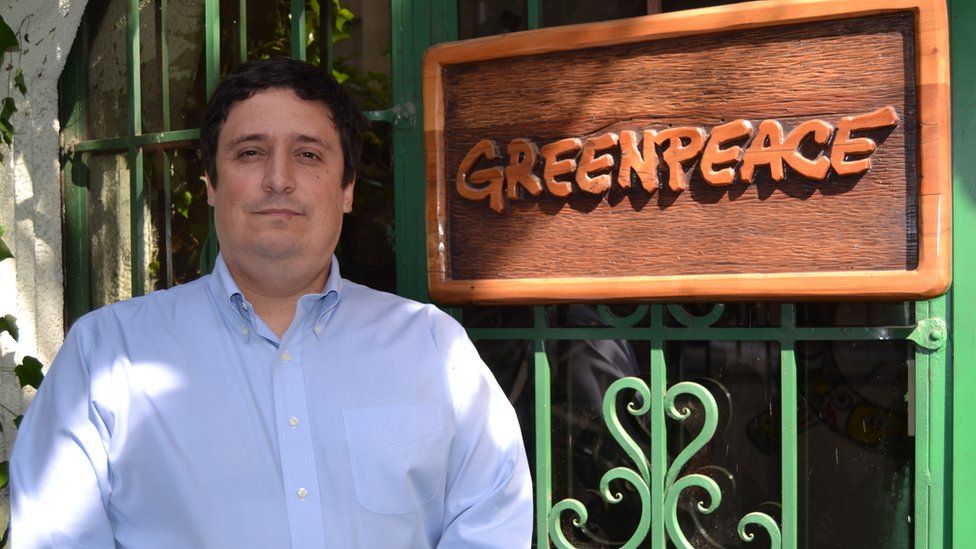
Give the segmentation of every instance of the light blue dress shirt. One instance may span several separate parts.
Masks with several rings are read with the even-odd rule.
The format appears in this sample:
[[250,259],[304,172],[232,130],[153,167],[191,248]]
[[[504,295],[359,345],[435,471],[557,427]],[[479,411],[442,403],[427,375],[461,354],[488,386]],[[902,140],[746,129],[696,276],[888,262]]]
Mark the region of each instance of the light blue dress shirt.
[[526,457],[515,412],[460,326],[439,310],[341,279],[334,258],[325,291],[300,298],[292,325],[280,339],[258,318],[219,257],[214,274],[191,283],[110,306],[86,315],[73,326],[20,427],[11,463],[13,548],[317,548],[528,547],[532,529],[532,496]]

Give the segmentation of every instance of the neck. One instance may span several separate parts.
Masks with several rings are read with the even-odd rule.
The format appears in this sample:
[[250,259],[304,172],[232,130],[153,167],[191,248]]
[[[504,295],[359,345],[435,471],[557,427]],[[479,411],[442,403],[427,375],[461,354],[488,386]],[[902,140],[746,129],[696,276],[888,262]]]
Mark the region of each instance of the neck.
[[321,292],[328,280],[330,265],[329,261],[321,268],[307,270],[297,269],[294,261],[286,266],[282,264],[250,263],[250,269],[225,259],[228,269],[239,289],[258,315],[278,337],[282,336],[291,324],[295,315],[298,300],[304,295]]

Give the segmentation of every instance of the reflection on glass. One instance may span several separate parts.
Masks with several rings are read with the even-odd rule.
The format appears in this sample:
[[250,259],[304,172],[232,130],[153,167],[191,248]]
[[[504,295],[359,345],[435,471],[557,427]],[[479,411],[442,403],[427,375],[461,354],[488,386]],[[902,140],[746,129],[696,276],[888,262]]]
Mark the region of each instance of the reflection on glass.
[[91,0],[85,10],[87,56],[85,60],[85,68],[87,88],[85,111],[87,119],[87,139],[118,137],[126,133],[128,126],[126,105],[128,101],[127,78],[127,60],[125,40],[126,34],[126,3],[121,1]]
[[[712,439],[690,459],[679,476],[695,473],[705,475],[717,483],[722,492],[722,502],[715,511],[707,515],[699,512],[696,507],[699,501],[708,501],[708,495],[698,488],[682,492],[677,512],[683,532],[693,547],[725,547],[744,546],[736,531],[739,520],[749,512],[762,511],[780,522],[781,480],[780,409],[779,378],[780,356],[778,343],[757,341],[666,342],[665,351],[669,387],[687,380],[706,388],[716,401],[718,425]],[[683,396],[675,401],[678,408],[687,407],[691,414],[684,422],[668,419],[668,454],[671,461],[702,430],[708,408],[695,397]],[[751,546],[763,547],[769,545],[768,535],[759,528]]]
[[525,0],[501,0],[495,1],[477,0],[473,2],[458,2],[457,8],[458,16],[458,38],[463,39],[494,35],[528,29],[527,5]]
[[647,0],[603,0],[599,2],[593,2],[585,0],[542,0],[542,12],[543,26],[547,27],[571,24],[601,21],[621,18],[638,16],[647,14]]
[[[727,303],[722,305],[721,313],[715,321],[708,325],[714,327],[774,327],[780,324],[781,305],[777,303]],[[677,304],[665,306],[665,325],[677,327],[685,324],[673,315],[675,310],[678,314],[694,317],[705,317],[714,312],[715,303],[692,303],[690,304]]]
[[909,302],[849,302],[837,303],[828,302],[824,303],[798,303],[796,309],[796,320],[798,326],[830,326],[845,327],[864,326],[868,327],[887,326],[909,326],[914,324],[914,304]]
[[801,403],[799,422],[799,464],[801,475],[799,490],[799,538],[803,547],[859,548],[870,547],[909,547],[913,536],[913,504],[914,438],[908,404],[915,397],[909,393],[908,379],[914,364],[914,346],[906,341],[856,341],[852,342],[805,342],[797,344],[798,381]]

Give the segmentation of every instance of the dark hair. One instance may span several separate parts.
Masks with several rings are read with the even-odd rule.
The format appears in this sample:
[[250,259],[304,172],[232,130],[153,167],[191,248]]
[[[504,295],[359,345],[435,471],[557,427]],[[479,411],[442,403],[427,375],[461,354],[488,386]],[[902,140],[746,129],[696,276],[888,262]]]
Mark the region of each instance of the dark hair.
[[200,146],[206,164],[205,168],[213,186],[217,185],[216,157],[219,134],[234,103],[248,99],[256,93],[269,89],[292,89],[300,99],[319,102],[330,108],[332,120],[340,137],[343,155],[343,185],[350,184],[358,173],[363,135],[369,124],[359,110],[354,99],[348,91],[341,86],[327,70],[289,57],[268,60],[252,60],[237,66],[221,81],[207,105],[200,133]]

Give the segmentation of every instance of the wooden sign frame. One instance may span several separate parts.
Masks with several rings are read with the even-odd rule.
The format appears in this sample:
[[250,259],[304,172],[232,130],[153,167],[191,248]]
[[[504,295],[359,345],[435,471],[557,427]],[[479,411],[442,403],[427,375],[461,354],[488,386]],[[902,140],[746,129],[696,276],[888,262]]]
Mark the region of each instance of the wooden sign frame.
[[[627,300],[736,301],[754,300],[925,299],[945,292],[951,280],[951,181],[948,22],[944,0],[768,0],[606,22],[542,29],[433,46],[424,58],[424,127],[426,147],[428,276],[431,299],[444,304],[535,304],[573,301],[602,302]],[[454,192],[452,168],[445,165],[445,96],[443,70],[452,65],[589,48],[769,27],[908,12],[915,14],[918,177],[918,264],[913,270],[882,270],[644,276],[457,279],[451,276],[447,193]]]

